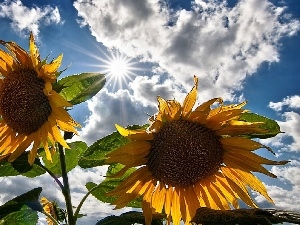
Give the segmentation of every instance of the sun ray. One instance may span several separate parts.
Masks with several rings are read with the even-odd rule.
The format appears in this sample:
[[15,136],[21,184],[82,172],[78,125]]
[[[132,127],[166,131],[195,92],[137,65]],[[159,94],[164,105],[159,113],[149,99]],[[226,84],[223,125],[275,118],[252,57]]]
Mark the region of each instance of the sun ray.
[[99,65],[99,67],[103,70],[99,71],[106,74],[107,82],[112,88],[114,91],[117,87],[118,88],[122,89],[124,84],[126,84],[130,81],[132,81],[137,75],[138,77],[137,71],[142,71],[143,69],[136,66],[138,63],[138,61],[123,54],[116,50],[110,50],[110,55],[107,54],[102,51],[102,52],[106,58],[99,58],[100,61],[104,63],[103,65]]

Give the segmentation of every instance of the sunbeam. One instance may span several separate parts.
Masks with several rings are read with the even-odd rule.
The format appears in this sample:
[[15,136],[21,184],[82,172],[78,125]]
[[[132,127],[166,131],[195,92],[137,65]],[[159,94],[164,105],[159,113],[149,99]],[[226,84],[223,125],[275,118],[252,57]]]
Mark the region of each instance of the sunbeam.
[[113,89],[120,88],[122,89],[124,84],[129,83],[127,82],[132,81],[137,74],[135,72],[142,69],[135,66],[138,62],[134,62],[132,58],[130,58],[123,54],[117,51],[112,51],[111,50],[110,55],[104,53],[106,59],[100,58],[100,59],[104,64],[98,67],[102,68],[101,73],[105,73],[106,75],[107,83],[112,86]]

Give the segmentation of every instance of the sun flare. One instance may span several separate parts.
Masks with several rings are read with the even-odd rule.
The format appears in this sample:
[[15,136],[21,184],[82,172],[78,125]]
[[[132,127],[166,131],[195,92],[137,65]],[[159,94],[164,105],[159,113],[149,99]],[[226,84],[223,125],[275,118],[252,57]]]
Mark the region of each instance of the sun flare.
[[107,59],[99,59],[105,64],[99,66],[104,69],[101,72],[106,74],[107,78],[107,83],[108,83],[113,86],[112,87],[114,90],[118,85],[118,88],[122,88],[123,84],[125,84],[129,81],[133,80],[133,78],[138,75],[134,72],[140,69],[134,65],[138,64],[131,58],[130,58],[123,54],[117,51],[111,51],[110,55],[105,54],[106,58]]

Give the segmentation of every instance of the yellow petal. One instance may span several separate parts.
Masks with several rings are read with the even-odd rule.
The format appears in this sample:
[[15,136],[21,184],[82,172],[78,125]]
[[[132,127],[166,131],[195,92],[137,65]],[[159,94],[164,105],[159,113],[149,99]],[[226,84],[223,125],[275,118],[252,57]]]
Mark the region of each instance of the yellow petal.
[[117,149],[106,155],[106,157],[119,157],[125,155],[133,156],[145,153],[148,154],[151,147],[151,145],[149,142],[143,141],[134,141],[126,144]]
[[38,68],[40,61],[40,57],[38,49],[35,44],[34,39],[34,37],[32,33],[30,33],[30,41],[29,46],[30,44],[29,49],[30,55],[33,68]]
[[[239,150],[239,149],[252,151],[261,148],[267,148],[269,151],[269,147],[265,146],[260,143],[247,138],[239,137],[229,137],[227,138],[223,138],[219,141],[222,143],[222,147],[226,150]],[[272,150],[271,151],[272,153]]]
[[12,52],[18,61],[20,65],[27,65],[30,69],[31,67],[30,58],[26,51],[15,43],[13,42],[5,42],[5,46]]
[[47,97],[50,97],[52,101],[56,107],[70,107],[73,105],[67,101],[61,96],[56,92],[52,90],[50,93],[51,94]]
[[172,200],[171,211],[172,218],[173,222],[174,225],[179,225],[180,223],[181,217],[180,202],[180,198],[178,190],[175,188],[173,192]]
[[188,94],[185,99],[183,103],[182,112],[182,114],[183,118],[187,118],[191,112],[193,107],[195,104],[197,96],[198,79],[195,75],[194,77],[194,86],[190,92]]
[[240,168],[246,171],[251,172],[251,171],[255,172],[259,172],[271,177],[276,178],[276,177],[277,176],[270,172],[259,163],[259,162],[248,159],[247,158],[237,154],[225,154],[224,157],[223,161],[228,167],[235,168]]
[[37,151],[40,145],[41,141],[39,138],[35,138],[33,146],[29,153],[28,157],[28,161],[31,166],[34,162],[37,155]]
[[249,187],[253,189],[253,190],[258,192],[262,195],[270,202],[274,204],[273,200],[270,198],[265,187],[260,180],[251,173],[246,172],[241,170],[237,168],[231,170],[234,170],[241,180],[243,180],[243,182],[248,184]]
[[115,126],[118,132],[123,136],[129,138],[127,139],[136,140],[153,140],[153,134],[151,133],[147,133],[146,130],[132,130],[126,129],[116,124],[115,125]]
[[171,211],[171,205],[173,194],[173,188],[168,187],[166,190],[165,197],[164,210],[167,215],[170,215]]
[[123,193],[128,191],[140,178],[141,177],[146,175],[144,174],[148,174],[149,172],[146,166],[138,169],[132,173],[125,179],[122,181],[120,185],[113,190],[105,194],[108,196],[117,196],[123,194]]
[[20,142],[20,145],[13,151],[11,155],[8,159],[9,162],[12,162],[13,161],[21,155],[27,148],[31,143],[32,141],[32,136],[25,136],[21,144]]
[[50,74],[50,75],[55,74],[60,66],[62,61],[63,56],[62,54],[60,55],[54,60],[49,64],[44,64],[41,69],[40,72],[47,75]]
[[151,204],[153,208],[154,208],[156,212],[161,213],[163,208],[165,198],[165,194],[166,190],[165,185],[161,183],[159,183],[154,192],[152,196],[152,204]]
[[243,182],[238,178],[235,175],[230,169],[231,168],[223,167],[221,169],[223,173],[226,178],[228,183],[233,191],[249,206],[255,208],[257,208],[257,206],[253,201],[251,198],[249,193]]
[[209,126],[211,124],[217,127],[221,127],[222,124],[227,121],[234,119],[238,119],[238,117],[246,110],[238,109],[233,109],[233,110],[221,112],[212,116],[208,116],[207,119],[207,126]]
[[186,204],[186,222],[189,223],[190,223],[191,218],[195,215],[196,211],[200,206],[200,204],[196,195],[193,187],[192,186],[188,186],[186,190],[184,196]]
[[50,92],[52,91],[52,84],[50,82],[46,82],[45,85],[45,89],[44,87],[43,91],[46,96],[50,96]]
[[205,124],[206,122],[207,116],[208,116],[211,110],[211,105],[217,102],[222,105],[223,101],[221,98],[214,98],[204,103],[199,106],[193,111],[189,117],[190,120],[200,122],[198,123]]
[[57,128],[55,119],[54,119],[52,115],[50,115],[49,118],[49,123],[48,123],[49,125],[48,132],[53,136],[55,140],[61,144],[64,148],[70,149],[70,148],[63,137],[62,136],[59,129]]
[[228,202],[232,204],[234,207],[235,208],[239,208],[238,202],[237,201],[237,197],[232,190],[229,185],[226,179],[226,178],[220,176],[216,176],[216,182],[212,183],[212,184],[219,192],[220,193],[226,198]]

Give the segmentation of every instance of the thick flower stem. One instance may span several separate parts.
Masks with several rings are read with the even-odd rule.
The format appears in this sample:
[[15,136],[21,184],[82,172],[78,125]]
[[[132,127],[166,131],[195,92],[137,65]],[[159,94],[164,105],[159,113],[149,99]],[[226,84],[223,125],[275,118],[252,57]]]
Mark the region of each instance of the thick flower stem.
[[65,156],[63,147],[59,144],[58,143],[59,149],[60,161],[61,165],[61,169],[63,181],[64,188],[62,190],[63,196],[64,194],[66,204],[68,219],[68,225],[75,225],[76,221],[73,215],[73,209],[71,199],[70,189],[68,179],[67,173]]

